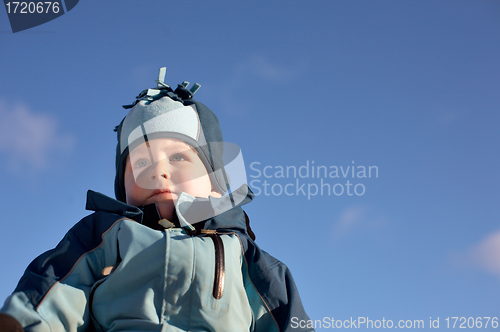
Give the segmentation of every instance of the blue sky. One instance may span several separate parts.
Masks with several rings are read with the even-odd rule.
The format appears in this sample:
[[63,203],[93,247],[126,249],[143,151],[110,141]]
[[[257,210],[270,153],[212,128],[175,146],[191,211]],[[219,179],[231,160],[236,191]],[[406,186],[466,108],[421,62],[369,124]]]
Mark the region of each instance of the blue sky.
[[[87,213],[84,208],[88,188],[113,196],[115,136],[113,129],[127,112],[120,106],[131,103],[144,88],[152,87],[160,67],[167,66],[166,82],[172,86],[185,80],[203,85],[195,96],[218,114],[226,141],[240,144],[254,192],[262,191],[246,209],[260,246],[290,266],[309,317],[315,320],[366,317],[373,320],[424,320],[428,329],[429,319],[439,318],[443,330],[446,316],[471,317],[499,316],[500,294],[499,144],[500,140],[500,3],[496,1],[185,1],[135,0],[109,1],[83,0],[69,13],[40,26],[13,35],[5,11],[0,10],[0,163],[2,228],[0,235],[1,300],[10,295],[26,266],[39,254],[55,246],[69,228]],[[280,176],[279,169],[311,167],[313,163],[331,170],[356,166],[355,176],[323,177]],[[357,177],[359,169],[375,165],[379,176]],[[268,182],[268,196],[264,191],[264,181]]]

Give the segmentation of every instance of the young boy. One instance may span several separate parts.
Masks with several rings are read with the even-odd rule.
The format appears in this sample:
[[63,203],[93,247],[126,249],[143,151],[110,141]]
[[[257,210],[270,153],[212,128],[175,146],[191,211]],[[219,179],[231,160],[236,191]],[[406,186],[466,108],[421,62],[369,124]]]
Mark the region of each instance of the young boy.
[[307,331],[292,327],[292,319],[308,320],[289,270],[285,265],[260,249],[255,243],[248,218],[241,206],[251,201],[254,196],[245,183],[244,168],[238,148],[223,141],[217,117],[204,105],[192,99],[198,84],[188,91],[186,81],[173,90],[163,82],[164,71],[162,67],[155,89],[143,90],[128,114],[116,129],[118,138],[116,161],[115,193],[117,200],[92,191],[88,192],[86,208],[96,212],[78,222],[66,235],[56,248],[41,255],[30,264],[15,290],[0,311],[0,331],[277,331]]

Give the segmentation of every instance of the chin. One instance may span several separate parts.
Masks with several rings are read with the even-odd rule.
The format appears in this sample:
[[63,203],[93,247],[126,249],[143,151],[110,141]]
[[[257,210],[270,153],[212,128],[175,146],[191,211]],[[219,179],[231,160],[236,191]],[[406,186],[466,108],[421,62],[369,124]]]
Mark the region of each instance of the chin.
[[156,206],[159,213],[161,217],[162,218],[170,220],[172,221],[175,209],[173,203],[168,205],[166,204],[157,203]]
[[155,200],[150,202],[149,204],[154,203],[156,204],[158,208],[161,207],[172,207],[172,209],[175,205],[175,200],[171,199],[163,199],[161,200]]
[[148,204],[155,203],[173,203],[177,197],[175,194],[168,192],[164,192],[166,193],[157,194],[153,196],[152,196],[147,200]]

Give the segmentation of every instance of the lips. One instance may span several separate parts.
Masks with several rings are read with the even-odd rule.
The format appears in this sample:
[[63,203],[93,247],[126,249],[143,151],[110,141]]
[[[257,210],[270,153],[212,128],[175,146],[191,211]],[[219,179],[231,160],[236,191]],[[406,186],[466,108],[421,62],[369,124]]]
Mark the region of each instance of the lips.
[[157,195],[165,193],[173,193],[168,189],[156,189],[158,190],[154,190],[151,196],[150,197],[150,198]]

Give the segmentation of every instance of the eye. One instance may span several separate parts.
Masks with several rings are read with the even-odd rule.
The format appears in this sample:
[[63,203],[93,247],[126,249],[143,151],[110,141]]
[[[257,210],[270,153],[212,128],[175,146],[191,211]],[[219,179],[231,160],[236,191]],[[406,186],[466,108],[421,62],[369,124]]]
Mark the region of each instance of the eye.
[[177,154],[173,154],[169,159],[171,161],[182,161],[187,159],[184,157],[185,156],[179,153],[175,153]]
[[135,163],[135,167],[138,168],[149,166],[150,164],[149,160],[142,158],[138,160]]

